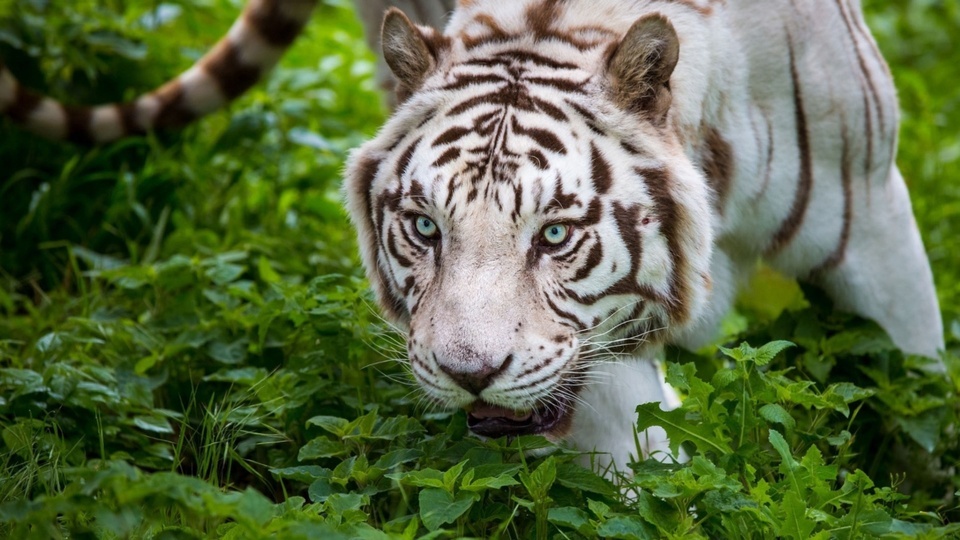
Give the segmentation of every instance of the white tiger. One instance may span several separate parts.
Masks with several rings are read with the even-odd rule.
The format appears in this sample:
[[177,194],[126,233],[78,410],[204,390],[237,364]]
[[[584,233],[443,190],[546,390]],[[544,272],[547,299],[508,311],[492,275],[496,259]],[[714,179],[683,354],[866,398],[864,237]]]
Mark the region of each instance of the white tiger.
[[[838,306],[876,320],[905,351],[935,357],[943,347],[942,326],[931,274],[903,180],[894,163],[898,116],[892,79],[865,25],[856,0],[702,0],[520,0],[508,2],[461,0],[444,33],[414,25],[398,10],[388,12],[382,29],[383,54],[397,79],[401,105],[379,134],[352,154],[344,188],[370,278],[389,317],[409,329],[408,349],[411,370],[427,395],[442,405],[468,408],[471,429],[486,436],[540,432],[584,450],[601,450],[620,471],[635,456],[635,407],[641,402],[674,400],[651,362],[663,342],[694,346],[706,343],[759,258],[786,274],[822,285]],[[667,456],[664,434],[657,430],[641,438],[641,454]],[[634,360],[609,361],[627,351]]]
[[[407,330],[410,367],[427,396],[443,406],[468,408],[470,429],[487,436],[539,433],[606,456],[596,464],[621,469],[638,454],[668,457],[663,431],[652,429],[634,447],[635,405],[652,401],[677,404],[653,362],[664,342],[696,347],[710,340],[718,323],[759,258],[788,275],[821,285],[839,306],[877,321],[905,351],[935,357],[943,347],[942,326],[931,274],[901,176],[894,163],[898,115],[891,77],[864,23],[857,0],[510,0],[460,0],[444,32],[414,24],[398,9],[387,12],[382,31],[383,58],[396,77],[399,107],[377,136],[352,154],[343,187],[368,274],[386,315]],[[303,26],[316,0],[251,0],[227,36],[192,68],[168,84],[125,105],[70,108],[24,89],[0,63],[0,111],[42,136],[97,142],[188,122],[241,94],[275,63]],[[441,25],[449,0],[359,1],[368,31],[376,26],[385,4],[401,4],[423,22]]]

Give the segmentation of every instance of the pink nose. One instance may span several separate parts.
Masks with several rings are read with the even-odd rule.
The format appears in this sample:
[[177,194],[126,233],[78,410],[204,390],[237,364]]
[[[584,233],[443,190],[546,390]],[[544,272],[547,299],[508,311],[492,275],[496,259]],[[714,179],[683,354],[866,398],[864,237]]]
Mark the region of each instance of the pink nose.
[[472,365],[454,367],[442,364],[439,364],[439,369],[449,376],[453,381],[473,395],[478,396],[483,390],[491,385],[498,376],[509,368],[513,360],[512,354],[507,356],[499,366],[492,365],[483,361]]

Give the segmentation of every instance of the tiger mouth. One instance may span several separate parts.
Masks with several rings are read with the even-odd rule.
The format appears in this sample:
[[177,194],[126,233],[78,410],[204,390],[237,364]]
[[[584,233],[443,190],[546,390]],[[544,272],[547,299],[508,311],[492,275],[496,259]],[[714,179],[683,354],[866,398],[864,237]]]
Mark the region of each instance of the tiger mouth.
[[[493,438],[549,433],[565,426],[572,412],[571,401],[570,397],[563,397],[527,411],[519,411],[493,404],[480,400],[476,401],[468,407],[467,425],[472,432],[481,436]],[[561,395],[568,395],[566,391]]]

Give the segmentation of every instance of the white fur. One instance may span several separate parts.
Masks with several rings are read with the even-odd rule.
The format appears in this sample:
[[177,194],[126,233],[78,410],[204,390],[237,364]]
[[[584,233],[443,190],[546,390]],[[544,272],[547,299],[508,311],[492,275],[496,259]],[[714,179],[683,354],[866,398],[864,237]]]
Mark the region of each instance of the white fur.
[[151,94],[147,94],[136,99],[134,103],[135,109],[134,116],[134,120],[137,125],[147,130],[152,127],[160,111],[161,104],[159,100]]
[[197,114],[206,114],[223,106],[227,101],[214,77],[209,74],[201,65],[194,65],[179,77],[179,81],[183,90],[184,101],[188,109]]
[[94,108],[91,112],[90,127],[90,131],[93,135],[96,142],[105,142],[116,139],[122,136],[124,131],[122,120],[119,110],[113,105]]
[[62,106],[54,100],[49,98],[44,98],[29,115],[26,120],[25,124],[28,129],[35,132],[49,134],[48,136],[55,139],[63,138],[66,134],[66,113]]
[[233,25],[228,34],[228,40],[236,47],[240,60],[246,65],[254,65],[259,66],[263,69],[268,69],[274,66],[285,51],[282,47],[271,46],[244,18],[240,18]]

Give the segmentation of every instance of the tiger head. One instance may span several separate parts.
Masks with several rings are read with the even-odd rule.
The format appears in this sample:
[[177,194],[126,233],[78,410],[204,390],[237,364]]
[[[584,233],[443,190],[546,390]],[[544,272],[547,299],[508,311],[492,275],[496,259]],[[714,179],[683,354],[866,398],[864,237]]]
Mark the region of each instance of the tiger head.
[[483,436],[538,433],[562,439],[575,413],[577,391],[590,380],[591,366],[618,353],[642,354],[647,347],[661,343],[699,317],[708,295],[712,234],[710,195],[700,171],[692,165],[671,125],[669,80],[679,56],[678,38],[670,23],[658,14],[642,18],[617,40],[595,32],[594,47],[531,34],[480,39],[444,35],[412,24],[399,10],[389,11],[384,21],[383,53],[398,81],[399,108],[375,138],[351,154],[344,187],[348,208],[358,232],[363,261],[384,313],[408,332],[409,368],[427,396],[442,406],[468,408],[470,429]]

